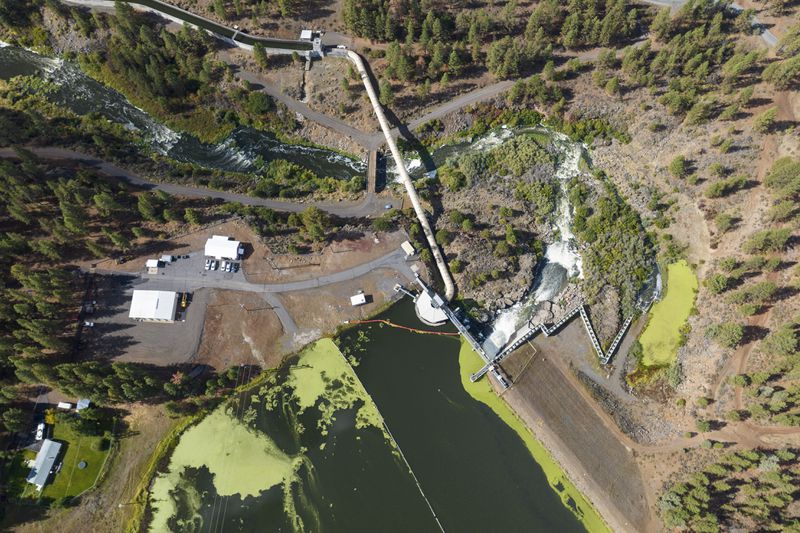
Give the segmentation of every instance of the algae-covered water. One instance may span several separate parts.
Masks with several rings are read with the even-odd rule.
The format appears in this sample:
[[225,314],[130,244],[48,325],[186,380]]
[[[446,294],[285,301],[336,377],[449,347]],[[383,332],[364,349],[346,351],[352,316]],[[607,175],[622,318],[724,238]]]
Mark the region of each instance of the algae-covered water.
[[[425,492],[445,531],[452,532],[538,532],[605,531],[606,527],[594,510],[575,490],[525,427],[485,383],[472,384],[466,376],[480,364],[478,356],[462,348],[460,338],[417,334],[392,327],[369,325],[348,332],[340,337],[340,347],[358,360],[355,370],[374,401]],[[403,301],[379,317],[398,324],[421,328],[410,301]],[[360,348],[351,348],[363,329],[369,341]]]
[[410,473],[386,434],[379,414],[353,372],[332,341],[325,338],[310,347],[274,377],[222,406],[184,433],[171,456],[167,469],[154,480],[150,500],[152,515],[148,531],[327,531],[336,532],[374,531],[377,524],[384,531],[440,531]]
[[[485,383],[471,384],[466,377],[479,360],[454,337],[427,335],[376,325],[360,325],[337,338],[338,347],[329,338],[317,342],[271,378],[218,409],[182,435],[165,471],[156,478],[151,491],[151,531],[178,531],[453,532],[602,531],[606,528],[591,506],[577,492],[527,430]],[[411,302],[405,300],[382,315],[393,323],[419,327]]]

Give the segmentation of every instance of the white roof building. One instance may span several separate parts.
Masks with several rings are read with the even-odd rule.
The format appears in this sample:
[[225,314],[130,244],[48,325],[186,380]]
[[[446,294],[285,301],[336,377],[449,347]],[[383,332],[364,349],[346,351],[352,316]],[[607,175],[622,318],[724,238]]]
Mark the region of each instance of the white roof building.
[[178,293],[173,291],[141,290],[134,290],[129,315],[131,319],[142,321],[157,322],[174,322],[178,303]]
[[416,253],[415,249],[412,244],[408,241],[403,241],[405,242],[401,243],[401,247],[406,254],[407,256],[411,256],[415,254]]
[[70,410],[74,407],[72,403],[61,401],[57,403],[57,408],[61,409]]
[[300,35],[300,40],[311,41],[313,38],[313,34],[312,30],[306,29],[302,29]]
[[159,260],[155,259],[149,259],[147,260],[146,261],[146,267],[147,273],[152,274],[158,274],[158,268],[160,267],[160,263]]
[[366,304],[366,297],[364,293],[359,293],[350,297],[351,305],[353,306],[357,306]]
[[41,447],[36,457],[34,464],[26,478],[28,482],[34,484],[40,492],[46,483],[50,473],[57,459],[62,444],[49,439],[43,439]]
[[204,252],[205,256],[214,258],[219,260],[223,259],[234,260],[238,260],[245,250],[239,241],[232,240],[226,236],[214,235],[206,241]]

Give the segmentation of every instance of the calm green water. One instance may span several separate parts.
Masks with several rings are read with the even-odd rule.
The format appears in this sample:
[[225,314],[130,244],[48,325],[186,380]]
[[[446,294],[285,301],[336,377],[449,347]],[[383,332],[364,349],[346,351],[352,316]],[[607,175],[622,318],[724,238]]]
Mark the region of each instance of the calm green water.
[[[473,399],[464,389],[459,379],[458,356],[460,345],[458,338],[416,334],[395,328],[373,325],[366,328],[370,340],[356,357],[360,360],[356,371],[375,402],[417,477],[446,531],[450,532],[527,531],[556,532],[583,531],[583,526],[563,504],[517,434],[484,404]],[[381,316],[398,324],[420,327],[410,301],[406,300]],[[342,349],[352,344],[357,331],[350,331],[340,339]]]
[[[459,380],[458,356],[460,344],[457,338],[421,335],[389,327],[367,326],[349,331],[338,340],[346,356],[357,361],[356,373],[372,397],[420,484],[421,492],[405,462],[381,427],[374,405],[329,339],[315,345],[319,357],[312,359],[305,352],[275,375],[273,380],[237,396],[234,400],[186,432],[176,448],[168,467],[156,479],[151,494],[151,531],[215,531],[440,532],[428,501],[446,532],[584,531],[582,525],[560,500],[519,436],[485,405],[469,396]],[[395,323],[420,327],[408,299],[382,315]],[[324,355],[318,349],[327,341],[329,349]]]

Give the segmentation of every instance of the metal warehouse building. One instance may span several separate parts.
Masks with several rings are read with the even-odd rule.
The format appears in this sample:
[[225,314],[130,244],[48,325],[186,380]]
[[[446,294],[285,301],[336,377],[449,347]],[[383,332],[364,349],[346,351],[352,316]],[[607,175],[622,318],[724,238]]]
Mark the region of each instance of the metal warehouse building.
[[152,322],[174,322],[178,305],[178,293],[171,291],[143,290],[134,290],[130,310],[129,317],[134,320]]
[[226,236],[214,235],[206,241],[204,252],[205,256],[219,260],[224,259],[237,261],[245,251],[240,241],[232,240]]

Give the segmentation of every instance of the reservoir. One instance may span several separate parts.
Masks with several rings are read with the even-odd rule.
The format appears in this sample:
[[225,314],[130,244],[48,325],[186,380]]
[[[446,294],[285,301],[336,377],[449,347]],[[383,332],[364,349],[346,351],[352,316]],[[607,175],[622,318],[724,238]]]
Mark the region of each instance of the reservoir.
[[[584,531],[582,524],[565,505],[516,432],[485,404],[473,398],[465,389],[460,378],[459,366],[460,338],[418,334],[395,328],[369,325],[364,351],[356,355],[359,362],[355,369],[383,416],[446,531],[460,532],[471,531],[556,531],[561,532]],[[405,300],[379,317],[400,325],[421,328],[410,300]],[[350,330],[340,337],[342,350],[352,344],[359,330]]]
[[[270,377],[217,409],[183,434],[166,468],[156,477],[150,497],[151,517],[148,531],[276,531],[387,532],[584,531],[577,509],[573,512],[539,466],[518,434],[489,407],[471,396],[460,379],[460,337],[422,334],[371,324],[357,326],[335,339],[341,350],[329,339],[321,339]],[[396,324],[420,327],[411,302],[407,299],[379,316]]]

